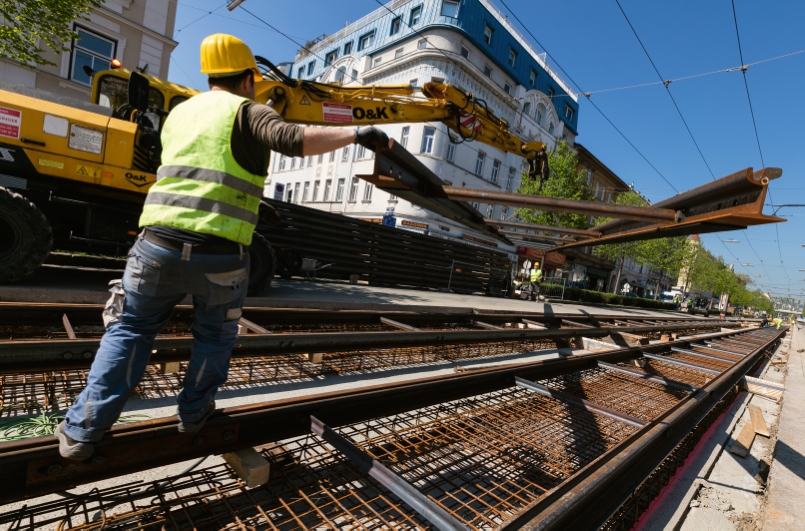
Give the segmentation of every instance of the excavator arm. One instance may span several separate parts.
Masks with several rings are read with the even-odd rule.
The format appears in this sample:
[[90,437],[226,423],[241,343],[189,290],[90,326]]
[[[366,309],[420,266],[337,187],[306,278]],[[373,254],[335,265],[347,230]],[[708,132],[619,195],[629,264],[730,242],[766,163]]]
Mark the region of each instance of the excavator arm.
[[257,56],[257,62],[267,69],[264,79],[255,84],[255,101],[267,104],[277,111],[288,122],[309,125],[334,126],[349,126],[436,122],[444,123],[456,136],[449,134],[451,142],[479,141],[525,158],[529,164],[528,177],[532,180],[540,179],[541,184],[548,176],[546,145],[540,142],[529,142],[510,130],[507,121],[494,115],[483,100],[477,98],[471,93],[465,93],[450,84],[426,83],[418,94],[416,88],[408,85],[346,87],[336,83],[321,83],[290,78],[265,59]]

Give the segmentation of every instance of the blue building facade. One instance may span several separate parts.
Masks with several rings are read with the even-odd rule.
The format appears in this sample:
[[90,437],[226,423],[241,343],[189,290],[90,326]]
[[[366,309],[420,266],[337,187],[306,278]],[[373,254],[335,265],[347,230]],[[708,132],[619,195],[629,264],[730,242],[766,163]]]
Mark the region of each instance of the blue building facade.
[[[493,4],[491,0],[397,0],[387,4],[340,31],[309,46],[313,54],[303,50],[296,58],[291,71],[295,77],[312,80],[320,78],[332,63],[345,56],[351,55],[360,59],[369,58],[366,64],[371,65],[373,58],[426,31],[437,29],[452,31],[456,38],[470,42],[485,54],[487,61],[527,90],[537,90],[546,95],[554,105],[557,116],[574,135],[578,132],[578,102],[565,83],[549,67],[546,62]],[[346,76],[358,75],[354,70]]]

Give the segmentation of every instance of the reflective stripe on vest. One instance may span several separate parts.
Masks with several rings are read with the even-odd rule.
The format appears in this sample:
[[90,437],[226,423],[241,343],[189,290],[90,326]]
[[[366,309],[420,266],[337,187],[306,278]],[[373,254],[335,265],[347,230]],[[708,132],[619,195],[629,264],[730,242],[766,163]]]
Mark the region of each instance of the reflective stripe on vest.
[[212,91],[194,97],[176,107],[167,118],[162,134],[163,151],[161,165],[157,173],[157,181],[148,192],[139,226],[160,225],[214,235],[248,246],[258,219],[258,211],[266,176],[251,174],[238,164],[231,151],[231,137],[236,118],[241,105],[249,100],[224,91]]

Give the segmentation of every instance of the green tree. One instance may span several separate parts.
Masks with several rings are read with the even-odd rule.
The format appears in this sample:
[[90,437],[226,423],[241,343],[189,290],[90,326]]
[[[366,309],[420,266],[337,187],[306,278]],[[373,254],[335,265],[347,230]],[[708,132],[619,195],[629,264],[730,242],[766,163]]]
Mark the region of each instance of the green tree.
[[[595,247],[593,253],[598,256],[614,262],[618,263],[618,267],[615,285],[613,289],[613,293],[617,293],[619,288],[620,279],[624,263],[626,259],[631,259],[637,262],[641,255],[641,251],[643,242],[632,241],[620,243],[599,245]],[[614,204],[633,206],[644,206],[648,203],[639,193],[632,191],[620,193]],[[608,218],[599,220],[599,224],[603,224],[611,220]]]
[[43,49],[39,47],[40,42],[58,54],[70,51],[70,42],[79,37],[71,29],[73,20],[83,18],[93,9],[101,6],[104,0],[0,0],[0,15],[5,23],[0,23],[0,57],[15,61],[23,66],[32,67],[32,65],[56,65],[42,57]]
[[[548,154],[550,173],[541,190],[539,188],[539,181],[531,181],[527,179],[523,179],[516,193],[557,198],[583,200],[589,200],[593,199],[589,189],[584,171],[577,169],[578,161],[575,152],[569,147],[565,141],[561,141],[555,151]],[[572,228],[588,228],[587,215],[545,211],[529,209],[520,209],[516,212],[520,218],[527,222],[536,224]]]
[[637,262],[658,273],[654,297],[655,301],[659,295],[659,287],[662,277],[666,275],[675,278],[679,273],[684,263],[687,250],[687,241],[685,236],[662,238],[640,242],[637,246]]

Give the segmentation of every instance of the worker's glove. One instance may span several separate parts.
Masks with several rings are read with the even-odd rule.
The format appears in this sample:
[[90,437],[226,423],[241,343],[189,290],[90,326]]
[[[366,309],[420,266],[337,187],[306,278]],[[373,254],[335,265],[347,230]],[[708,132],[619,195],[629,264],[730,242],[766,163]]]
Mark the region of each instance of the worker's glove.
[[390,142],[388,137],[384,131],[372,126],[357,130],[356,133],[355,143],[360,145],[373,151],[384,151],[390,148]]
[[281,217],[278,211],[271,205],[265,201],[261,201],[259,208],[259,218],[260,222],[270,226],[278,226],[281,222]]

